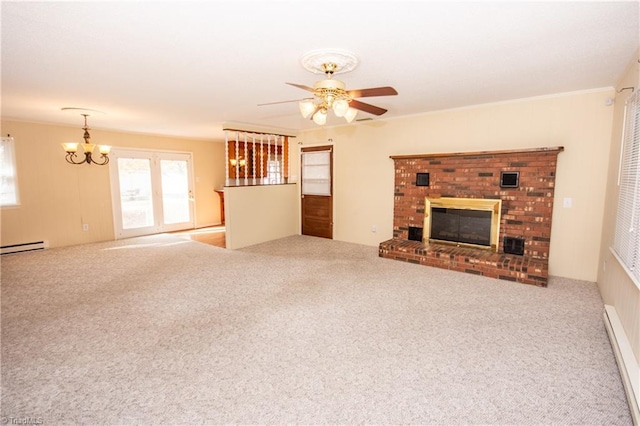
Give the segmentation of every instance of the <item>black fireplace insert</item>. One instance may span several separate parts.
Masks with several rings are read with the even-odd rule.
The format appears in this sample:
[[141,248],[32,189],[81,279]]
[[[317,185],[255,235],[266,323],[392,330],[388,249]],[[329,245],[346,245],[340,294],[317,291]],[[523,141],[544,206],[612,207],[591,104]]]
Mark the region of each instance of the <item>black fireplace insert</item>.
[[491,220],[492,212],[490,211],[432,207],[431,212],[431,228],[430,239],[478,245],[491,247]]

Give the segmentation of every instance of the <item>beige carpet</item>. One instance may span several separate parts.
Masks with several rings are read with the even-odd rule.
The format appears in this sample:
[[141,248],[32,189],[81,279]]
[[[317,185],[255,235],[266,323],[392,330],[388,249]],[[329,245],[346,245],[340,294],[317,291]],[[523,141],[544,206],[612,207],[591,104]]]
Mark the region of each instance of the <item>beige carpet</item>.
[[181,425],[206,424],[557,424],[630,425],[631,421],[620,379],[602,319],[602,302],[594,283],[552,278],[546,289],[377,258],[376,248],[301,236],[292,237],[237,251],[229,251],[173,236],[162,235],[6,256],[1,258],[2,382],[2,422],[40,418],[44,424],[128,424]]

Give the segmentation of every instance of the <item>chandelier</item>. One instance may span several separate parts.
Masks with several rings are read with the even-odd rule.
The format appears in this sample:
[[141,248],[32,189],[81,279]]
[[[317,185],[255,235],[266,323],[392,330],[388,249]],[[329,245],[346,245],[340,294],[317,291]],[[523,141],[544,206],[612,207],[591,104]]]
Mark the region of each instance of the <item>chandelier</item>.
[[92,156],[94,150],[96,145],[90,142],[90,136],[89,131],[90,129],[87,124],[87,118],[90,114],[81,114],[84,118],[84,128],[83,126],[84,134],[84,144],[81,144],[83,149],[85,158],[81,161],[76,161],[77,157],[76,152],[77,152],[79,143],[71,142],[62,143],[63,149],[65,150],[66,154],[65,158],[68,163],[73,164],[82,164],[84,163],[89,164],[106,165],[109,161],[108,155],[110,151],[111,147],[107,145],[98,145],[98,150],[101,155],[100,160],[96,161]]
[[326,124],[327,115],[329,110],[333,110],[333,113],[338,117],[344,117],[347,122],[351,123],[356,117],[358,110],[349,106],[353,98],[348,94],[342,81],[331,78],[338,67],[335,63],[323,63],[322,68],[327,78],[316,82],[313,86],[313,90],[314,98],[302,100],[299,104],[300,112],[305,119],[311,115],[314,122],[319,125]]
[[236,167],[236,165],[241,168],[246,166],[246,160],[241,157],[240,156],[239,160],[232,158],[229,160],[230,164],[232,167]]

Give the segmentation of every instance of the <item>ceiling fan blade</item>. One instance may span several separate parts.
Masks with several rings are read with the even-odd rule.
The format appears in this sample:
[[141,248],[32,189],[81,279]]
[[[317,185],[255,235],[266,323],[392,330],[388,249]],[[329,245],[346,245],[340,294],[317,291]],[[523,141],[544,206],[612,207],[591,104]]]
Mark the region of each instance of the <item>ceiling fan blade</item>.
[[356,109],[372,114],[379,116],[387,112],[387,110],[376,106],[355,100],[349,101],[349,106]]
[[351,90],[347,91],[347,94],[353,98],[368,97],[383,96],[398,95],[397,91],[392,87],[387,86],[383,87],[369,88],[365,89]]
[[302,89],[313,93],[314,91],[314,89],[310,87],[304,85],[292,83],[288,83],[288,81],[286,84]]
[[301,98],[303,99],[298,99],[292,100],[280,101],[267,103],[263,103],[256,105],[259,106],[264,106],[278,104],[285,103],[298,102],[306,100],[310,100],[314,98]]

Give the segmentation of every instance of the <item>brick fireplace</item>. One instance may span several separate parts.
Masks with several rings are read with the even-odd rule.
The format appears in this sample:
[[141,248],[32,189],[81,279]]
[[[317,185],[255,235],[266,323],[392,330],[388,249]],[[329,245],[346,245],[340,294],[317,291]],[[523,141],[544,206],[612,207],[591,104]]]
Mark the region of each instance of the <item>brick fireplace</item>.
[[[557,157],[564,147],[550,147],[537,149],[392,156],[395,168],[394,210],[393,239],[380,243],[378,254],[382,257],[540,286],[547,286],[549,251]],[[500,212],[495,235],[487,248],[472,244],[430,239],[431,217],[459,204],[461,210],[472,209],[474,204],[486,204],[492,200]],[[442,204],[437,200],[455,200],[456,205]],[[464,199],[471,199],[468,207]],[[431,203],[439,210],[434,211]]]

